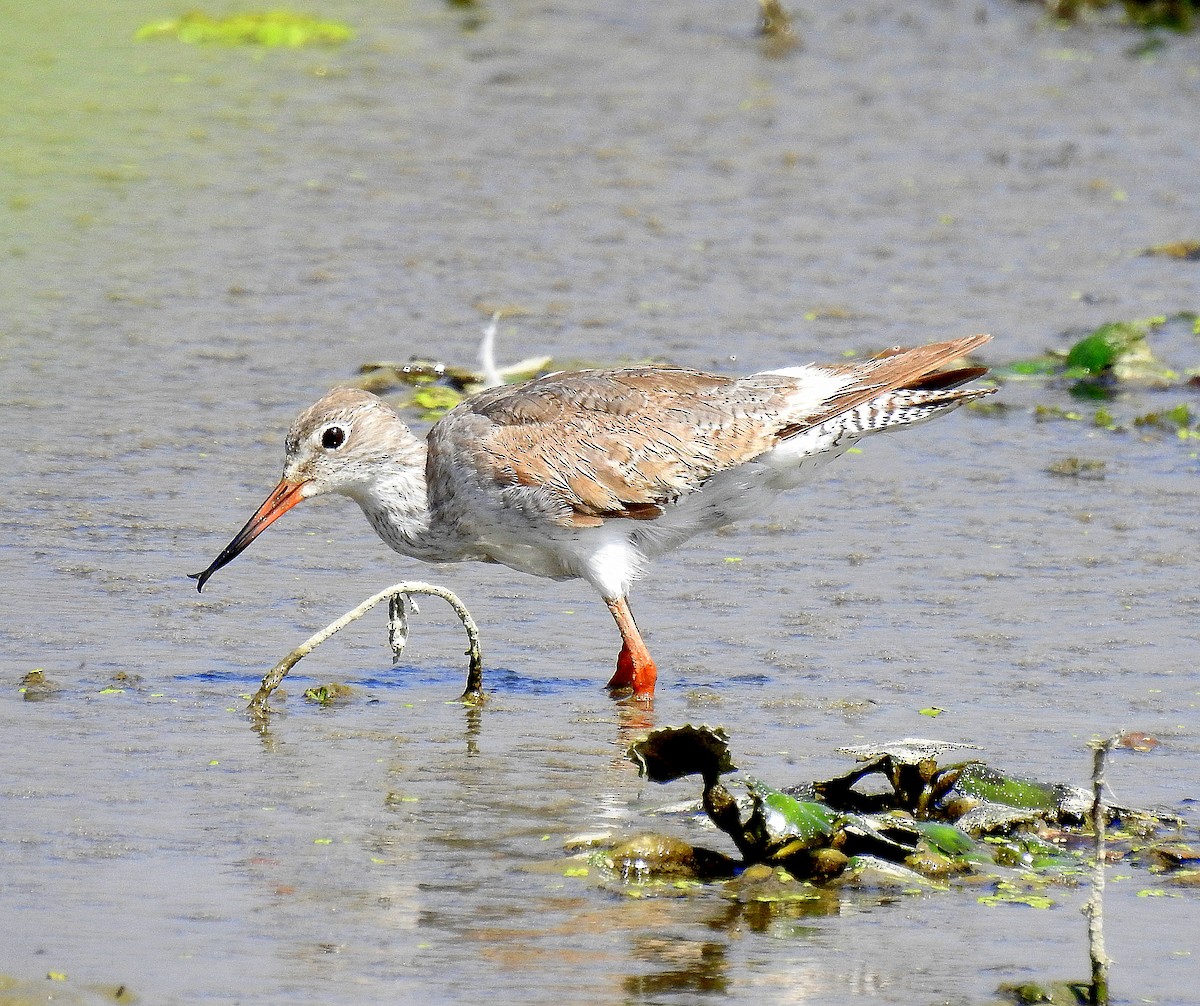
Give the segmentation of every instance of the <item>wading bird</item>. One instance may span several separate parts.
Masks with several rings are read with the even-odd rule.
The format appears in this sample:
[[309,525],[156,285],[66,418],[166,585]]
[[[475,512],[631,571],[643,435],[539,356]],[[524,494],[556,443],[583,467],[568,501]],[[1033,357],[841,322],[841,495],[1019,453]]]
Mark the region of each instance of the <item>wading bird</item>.
[[654,559],[701,532],[766,512],[774,495],[797,486],[867,435],[931,420],[995,389],[960,387],[987,372],[983,367],[940,369],[989,341],[982,335],[908,349],[892,349],[863,362],[788,367],[737,378],[660,366],[558,373],[481,392],[450,411],[420,441],[382,399],[358,389],[336,388],[298,416],[287,434],[283,478],[238,534],[197,579],[199,587],[246,548],[261,531],[302,500],[334,492],[355,500],[383,542],[400,553],[430,562],[477,560],[552,579],[584,578],[597,590],[613,615],[623,641],[609,689],[649,699],[658,673],[629,608],[628,591]]

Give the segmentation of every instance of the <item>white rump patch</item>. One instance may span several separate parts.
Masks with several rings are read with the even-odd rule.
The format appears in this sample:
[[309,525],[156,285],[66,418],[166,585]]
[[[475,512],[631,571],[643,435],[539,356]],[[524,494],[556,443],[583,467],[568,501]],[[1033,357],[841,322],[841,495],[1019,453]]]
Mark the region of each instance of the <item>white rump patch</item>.
[[785,376],[797,380],[796,388],[788,397],[789,409],[796,418],[801,418],[820,411],[829,400],[856,382],[856,377],[849,373],[836,373],[814,364],[765,371],[765,374]]

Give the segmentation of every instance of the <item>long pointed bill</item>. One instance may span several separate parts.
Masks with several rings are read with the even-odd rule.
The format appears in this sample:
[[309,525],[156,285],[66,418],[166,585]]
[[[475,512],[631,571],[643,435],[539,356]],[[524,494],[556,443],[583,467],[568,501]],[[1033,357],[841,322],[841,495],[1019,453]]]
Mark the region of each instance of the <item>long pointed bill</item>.
[[303,491],[307,483],[282,480],[275,488],[246,524],[210,565],[200,573],[190,574],[190,578],[197,579],[197,590],[201,592],[211,575],[234,559],[264,530],[279,517],[305,498]]

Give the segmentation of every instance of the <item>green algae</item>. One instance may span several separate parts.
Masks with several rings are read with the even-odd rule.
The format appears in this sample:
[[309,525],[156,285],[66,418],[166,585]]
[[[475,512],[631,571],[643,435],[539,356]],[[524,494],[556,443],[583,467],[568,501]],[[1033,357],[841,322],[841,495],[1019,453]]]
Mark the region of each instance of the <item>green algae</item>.
[[171,38],[190,44],[252,45],[268,47],[296,48],[313,45],[336,45],[345,43],[354,37],[353,29],[343,23],[283,10],[247,12],[215,17],[200,11],[191,11],[179,17],[151,23],[140,27],[134,37],[139,40]]

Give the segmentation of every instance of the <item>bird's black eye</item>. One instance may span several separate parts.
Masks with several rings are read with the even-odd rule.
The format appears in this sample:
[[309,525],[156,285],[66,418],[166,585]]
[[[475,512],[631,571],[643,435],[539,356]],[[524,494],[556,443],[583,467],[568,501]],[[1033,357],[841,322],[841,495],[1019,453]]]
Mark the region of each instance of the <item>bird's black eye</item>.
[[321,438],[322,447],[326,449],[334,450],[342,446],[346,438],[346,434],[343,428],[339,426],[330,426],[323,431]]

